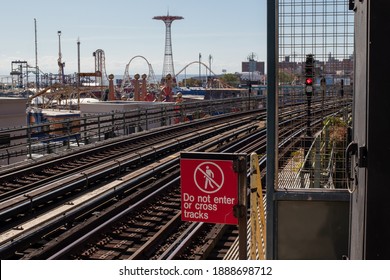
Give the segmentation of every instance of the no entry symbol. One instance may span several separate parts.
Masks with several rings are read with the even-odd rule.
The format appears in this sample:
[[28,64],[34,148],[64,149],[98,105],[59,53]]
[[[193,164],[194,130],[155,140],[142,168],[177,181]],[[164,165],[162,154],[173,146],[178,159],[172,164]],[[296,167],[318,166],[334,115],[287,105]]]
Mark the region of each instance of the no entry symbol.
[[202,192],[207,193],[215,193],[221,189],[224,183],[224,174],[220,166],[215,163],[211,162],[203,162],[196,167],[194,173],[194,181],[196,185]]

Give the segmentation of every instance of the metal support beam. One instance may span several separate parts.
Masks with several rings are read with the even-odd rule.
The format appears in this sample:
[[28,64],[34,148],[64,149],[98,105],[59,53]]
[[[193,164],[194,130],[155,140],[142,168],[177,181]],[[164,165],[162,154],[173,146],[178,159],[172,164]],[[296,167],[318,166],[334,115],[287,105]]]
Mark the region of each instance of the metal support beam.
[[277,38],[277,27],[278,1],[268,0],[267,3],[267,78],[268,76],[267,85],[267,178],[266,182],[267,196],[267,222],[266,229],[267,229],[266,238],[267,249],[266,256],[267,259],[274,259],[274,211],[275,207],[274,202],[274,196],[275,188],[277,185],[276,179],[277,171],[278,140],[277,133],[278,115],[277,104],[278,100],[277,77],[278,47]]

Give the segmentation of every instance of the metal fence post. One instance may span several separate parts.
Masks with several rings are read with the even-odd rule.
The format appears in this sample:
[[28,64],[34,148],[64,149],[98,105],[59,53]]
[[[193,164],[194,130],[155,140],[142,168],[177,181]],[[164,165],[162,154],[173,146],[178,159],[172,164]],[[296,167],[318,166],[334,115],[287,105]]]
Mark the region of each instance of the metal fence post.
[[320,137],[317,137],[315,141],[315,158],[314,177],[314,188],[320,188],[321,186],[320,187],[321,165],[321,161],[320,144],[321,144]]
[[70,149],[70,136],[71,132],[70,125],[70,119],[68,119],[67,122],[67,149]]
[[123,135],[124,135],[128,134],[126,132],[126,114],[124,111],[123,116]]
[[149,129],[148,120],[149,119],[148,116],[148,109],[145,109],[145,128],[148,132]]
[[27,127],[28,145],[28,149],[29,159],[32,159],[32,155],[31,140],[31,128],[29,123]]
[[100,116],[98,116],[98,138],[100,142],[101,140],[101,136],[100,121]]
[[239,226],[239,260],[247,260],[247,192],[246,179],[247,181],[246,174],[246,159],[243,155],[238,158],[239,184],[239,191],[238,195],[239,199],[239,216],[238,220]]

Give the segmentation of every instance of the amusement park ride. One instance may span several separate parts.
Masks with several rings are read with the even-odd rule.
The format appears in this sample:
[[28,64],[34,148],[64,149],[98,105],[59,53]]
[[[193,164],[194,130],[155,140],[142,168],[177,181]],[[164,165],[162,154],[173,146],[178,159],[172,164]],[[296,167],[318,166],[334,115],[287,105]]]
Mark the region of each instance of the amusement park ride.
[[[199,67],[203,66],[216,77],[209,67],[200,61],[191,62],[175,75],[173,61],[173,57],[171,37],[171,26],[173,21],[183,19],[183,17],[177,16],[170,16],[169,13],[165,16],[157,16],[152,19],[164,21],[166,27],[165,38],[165,47],[163,71],[161,81],[157,81],[152,65],[144,56],[137,55],[130,59],[125,68],[123,79],[114,86],[114,74],[107,75],[105,61],[105,52],[101,49],[96,50],[93,54],[95,61],[95,72],[80,72],[80,57],[78,60],[78,72],[73,75],[65,75],[64,70],[65,64],[62,60],[61,45],[61,31],[58,31],[59,46],[58,67],[59,67],[58,74],[49,74],[42,75],[41,82],[39,82],[39,74],[36,70],[37,82],[35,86],[35,92],[28,98],[28,106],[31,108],[38,107],[44,109],[48,108],[71,109],[80,109],[80,103],[86,100],[93,101],[120,101],[175,102],[173,96],[176,85],[176,77],[188,67],[193,64],[198,63]],[[148,74],[134,74],[133,78],[130,75],[131,63],[136,59],[141,59],[145,61],[148,69]],[[208,87],[230,87],[222,83],[217,78],[213,80],[218,82],[213,84],[209,82]],[[22,74],[17,71],[12,71],[18,74],[18,80]],[[78,40],[78,51],[80,46],[80,41]],[[31,88],[27,85],[22,88]],[[19,68],[23,70],[23,65]],[[181,102],[182,98],[177,99]],[[26,71],[28,77],[28,68]]]
[[[95,72],[80,72],[75,74],[75,77],[63,74],[64,63],[60,60],[61,56],[59,57],[58,62],[60,68],[58,77],[52,78],[49,83],[45,87],[29,97],[29,105],[33,106],[39,103],[41,108],[53,108],[58,107],[62,108],[79,107],[80,102],[86,98],[92,98],[98,101],[129,100],[140,101],[151,101],[164,100],[159,95],[160,84],[156,80],[151,64],[142,56],[133,57],[126,66],[125,72],[122,81],[119,86],[114,87],[113,82],[114,74],[107,75],[105,64],[105,54],[103,50],[99,49],[92,54],[95,58]],[[137,58],[141,58],[146,61],[149,69],[149,75],[144,74],[141,76],[136,73],[132,79],[129,73],[130,63]]]
[[[68,75],[63,75],[64,79],[57,79],[52,83],[29,97],[29,105],[32,106],[39,104],[41,108],[52,108],[77,109],[80,103],[87,98],[91,98],[97,101],[109,101],[120,100],[124,101],[173,102],[175,101],[173,97],[175,86],[176,86],[175,79],[171,74],[167,74],[161,82],[158,82],[154,73],[153,67],[145,57],[138,55],[132,58],[126,66],[123,78],[120,83],[115,86],[113,84],[114,74],[107,75],[105,64],[105,55],[103,50],[99,49],[93,53],[95,60],[95,72],[78,72],[76,78]],[[131,63],[136,59],[144,59],[149,70],[148,74],[134,74],[133,78],[130,74]],[[200,63],[216,76],[207,65],[201,62],[195,61],[186,65],[178,74],[182,73],[186,68],[196,63]],[[214,86],[226,88],[232,88],[215,78]]]

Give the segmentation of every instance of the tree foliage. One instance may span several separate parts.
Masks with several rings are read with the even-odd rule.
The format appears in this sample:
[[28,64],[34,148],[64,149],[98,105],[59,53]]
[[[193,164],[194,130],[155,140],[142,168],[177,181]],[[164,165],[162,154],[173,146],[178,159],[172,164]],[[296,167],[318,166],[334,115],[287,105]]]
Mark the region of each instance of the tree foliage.
[[240,77],[236,75],[231,73],[226,73],[228,74],[225,74],[219,79],[223,82],[233,87],[238,87],[240,83]]
[[179,86],[184,87],[184,86],[191,87],[200,87],[201,85],[201,81],[200,83],[199,79],[191,78],[187,78],[189,79],[183,79],[180,83],[179,81]]
[[279,82],[282,84],[292,84],[295,79],[296,79],[295,75],[286,71],[280,70],[279,71]]

